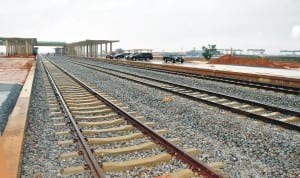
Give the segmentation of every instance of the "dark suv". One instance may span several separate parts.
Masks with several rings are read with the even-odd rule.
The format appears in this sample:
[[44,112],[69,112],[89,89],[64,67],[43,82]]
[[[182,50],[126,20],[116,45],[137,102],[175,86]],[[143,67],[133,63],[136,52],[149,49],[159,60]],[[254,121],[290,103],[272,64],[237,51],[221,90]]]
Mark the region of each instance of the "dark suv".
[[171,61],[173,63],[178,62],[183,63],[184,62],[184,58],[181,56],[170,55],[166,56],[163,56],[163,60],[167,63],[169,61]]
[[129,55],[131,54],[129,53],[120,53],[122,54],[118,54],[114,56],[115,59],[119,59],[124,58]]
[[153,59],[152,53],[138,53],[134,54],[131,56],[130,57],[131,60],[149,60]]

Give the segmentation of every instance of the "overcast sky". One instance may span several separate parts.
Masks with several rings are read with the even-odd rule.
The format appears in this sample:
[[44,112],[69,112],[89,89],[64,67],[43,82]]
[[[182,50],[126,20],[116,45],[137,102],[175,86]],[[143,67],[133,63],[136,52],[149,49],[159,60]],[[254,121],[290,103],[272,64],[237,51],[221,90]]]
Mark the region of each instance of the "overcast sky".
[[119,44],[113,44],[114,48],[128,49],[133,48],[149,48],[159,51],[175,51],[189,50],[194,48],[199,49],[204,45],[211,44],[216,44],[218,48],[237,48],[245,50],[249,48],[265,48],[267,53],[277,53],[282,49],[300,49],[300,0],[0,0],[0,37],[35,37],[40,40],[73,42],[88,39],[95,39],[120,40]]

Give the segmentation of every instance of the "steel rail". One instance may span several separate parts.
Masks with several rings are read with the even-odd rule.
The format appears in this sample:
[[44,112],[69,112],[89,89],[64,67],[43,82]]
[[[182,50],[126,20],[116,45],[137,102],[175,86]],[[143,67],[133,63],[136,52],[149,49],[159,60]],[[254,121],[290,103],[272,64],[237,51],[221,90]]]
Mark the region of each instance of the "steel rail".
[[190,166],[193,171],[197,172],[201,175],[206,177],[219,178],[224,177],[214,171],[209,167],[186,152],[157,133],[149,127],[145,125],[140,121],[130,114],[118,106],[115,105],[111,102],[105,97],[100,95],[94,90],[88,86],[71,74],[69,73],[52,61],[50,61],[50,62],[75,81],[87,90],[92,94],[110,107],[116,112],[120,115],[122,116],[134,126],[138,128],[141,132],[150,137],[158,144],[162,145],[171,155],[175,156]]
[[113,74],[109,72],[101,71],[97,68],[103,68],[101,69],[109,70],[126,74],[145,79],[163,83],[165,84],[172,85],[175,87],[179,87],[184,89],[189,90],[206,93],[212,95],[240,102],[245,103],[252,105],[254,105],[268,109],[272,111],[278,111],[284,114],[294,115],[295,116],[300,117],[300,112],[269,105],[255,101],[247,100],[223,94],[211,92],[211,91],[196,88],[183,85],[176,84],[169,82],[156,79],[148,77],[142,76],[137,75],[108,68],[98,66],[96,67],[89,64],[78,62],[71,61],[69,62],[84,66],[91,69],[102,72],[122,78],[129,80],[130,80],[146,85],[164,90],[196,101],[200,101],[210,105],[216,106],[220,108],[228,110],[233,112],[251,117],[265,122],[274,124],[291,130],[295,130],[299,132],[300,132],[300,126],[294,125],[289,123],[274,119],[264,116],[249,112],[228,106],[224,105],[211,101],[192,96],[187,94],[174,91],[165,88],[140,81],[135,80],[114,74]]
[[245,85],[249,87],[262,89],[292,94],[296,94],[294,95],[300,94],[300,88],[286,86],[271,84],[246,80],[243,80],[234,78],[220,77],[205,75],[197,74],[186,72],[175,71],[169,70],[165,70],[148,67],[143,66],[145,67],[135,65],[123,64],[106,61],[106,62],[111,64],[123,66],[136,68],[141,69],[148,70],[165,73],[178,75],[180,76],[191,77],[199,79],[203,79],[233,84],[242,86],[246,86]]
[[59,102],[61,108],[63,109],[65,117],[68,118],[72,125],[74,129],[74,132],[78,139],[79,140],[75,140],[78,141],[80,146],[83,151],[83,156],[85,160],[87,163],[88,167],[91,171],[94,177],[100,178],[104,178],[105,176],[104,170],[100,167],[98,162],[92,152],[90,147],[88,145],[86,139],[82,134],[79,127],[77,126],[76,122],[66,104],[61,93],[56,84],[51,74],[48,69],[45,65],[44,62],[42,62],[48,78],[54,91],[55,95],[57,98]]

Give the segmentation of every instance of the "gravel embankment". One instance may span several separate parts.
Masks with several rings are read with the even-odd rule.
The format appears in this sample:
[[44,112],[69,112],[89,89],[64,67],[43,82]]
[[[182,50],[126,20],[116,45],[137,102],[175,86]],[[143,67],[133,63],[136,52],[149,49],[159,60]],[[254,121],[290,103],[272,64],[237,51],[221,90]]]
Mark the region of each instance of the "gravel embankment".
[[110,64],[97,61],[89,60],[83,60],[86,62],[104,67],[108,67],[114,69],[134,74],[141,75],[158,79],[168,81],[176,82],[176,83],[198,88],[220,93],[251,100],[269,104],[298,111],[300,107],[300,95],[294,95],[264,90],[240,86],[238,85],[229,84],[213,81],[201,79],[193,79],[186,77],[176,75],[168,74],[163,74],[163,73],[146,70],[129,67]]
[[22,85],[18,84],[0,84],[0,96],[2,92],[3,96],[4,94],[3,98],[7,98],[3,100],[5,101],[0,101],[0,134],[4,131],[8,118],[12,111],[16,103],[21,90],[22,90]]
[[[221,161],[226,164],[224,172],[231,177],[295,177],[300,176],[300,151],[299,134],[293,131],[285,130],[280,130],[269,124],[264,124],[258,123],[251,119],[244,118],[236,114],[230,113],[223,110],[176,96],[170,102],[164,102],[163,99],[172,95],[169,93],[165,92],[128,81],[90,70],[77,65],[64,63],[60,60],[55,61],[75,75],[97,87],[101,90],[108,93],[134,110],[147,117],[151,121],[155,121],[160,128],[167,128],[171,131],[167,136],[174,137],[178,137],[183,139],[182,147],[195,147],[203,150],[203,154],[197,157],[202,161],[207,162]],[[241,96],[250,94],[254,97],[260,98],[261,94],[253,93],[248,89],[234,86],[229,90],[227,85],[221,84],[218,86],[212,85],[210,80],[206,85],[206,81],[200,81],[193,79],[187,80],[191,86],[195,86],[200,85],[207,88],[211,87],[220,90],[229,91]],[[277,99],[271,101],[282,105],[290,103],[290,96],[283,97],[278,94],[266,92],[268,95],[261,95],[266,98],[278,95]],[[292,105],[296,108],[295,100],[291,100]],[[179,81],[178,77],[167,79]],[[186,79],[179,79],[186,83]],[[277,101],[282,98],[283,102]],[[166,76],[160,76],[161,79]],[[248,93],[244,94],[247,89]]]

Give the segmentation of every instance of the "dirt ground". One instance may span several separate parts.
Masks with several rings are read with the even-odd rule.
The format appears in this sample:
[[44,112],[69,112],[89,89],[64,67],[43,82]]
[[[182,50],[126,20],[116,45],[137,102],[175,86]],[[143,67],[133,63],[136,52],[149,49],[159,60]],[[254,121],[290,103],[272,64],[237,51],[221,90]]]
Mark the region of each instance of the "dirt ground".
[[209,64],[224,64],[237,65],[250,66],[267,67],[276,68],[295,69],[300,69],[300,62],[291,62],[271,61],[265,58],[241,58],[229,55],[225,55],[218,58],[210,60],[208,63]]
[[24,84],[26,78],[29,71],[35,60],[33,59],[35,58],[0,58],[0,83],[13,83]]

